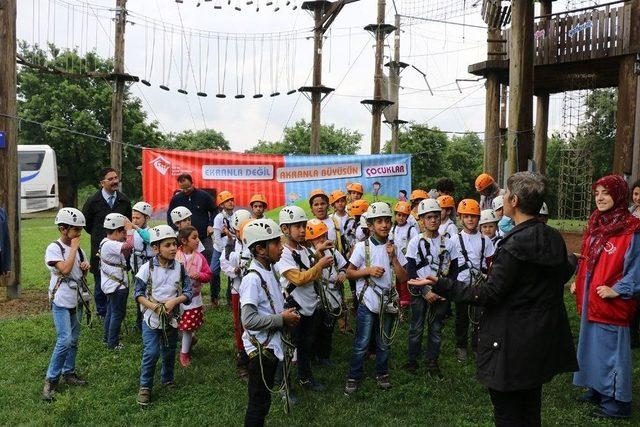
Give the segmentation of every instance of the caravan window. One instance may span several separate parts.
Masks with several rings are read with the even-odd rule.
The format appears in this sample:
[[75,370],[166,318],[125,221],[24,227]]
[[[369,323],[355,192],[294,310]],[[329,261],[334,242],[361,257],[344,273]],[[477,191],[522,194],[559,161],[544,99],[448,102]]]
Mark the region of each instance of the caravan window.
[[19,152],[20,171],[25,172],[31,172],[40,170],[45,156],[45,151],[33,151],[31,152],[27,151]]

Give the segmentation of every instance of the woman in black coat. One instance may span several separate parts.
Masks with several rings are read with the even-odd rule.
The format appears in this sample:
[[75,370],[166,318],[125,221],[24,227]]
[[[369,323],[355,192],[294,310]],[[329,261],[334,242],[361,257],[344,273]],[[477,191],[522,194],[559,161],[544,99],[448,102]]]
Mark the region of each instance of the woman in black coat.
[[558,231],[540,222],[536,218],[546,194],[546,182],[542,175],[529,172],[521,172],[509,177],[504,202],[505,214],[515,221],[516,227],[503,238],[494,257],[490,273],[485,283],[466,284],[448,279],[431,277],[415,283],[433,286],[433,292],[449,300],[483,306],[484,310],[478,335],[477,376],[479,381],[488,388],[494,408],[495,423],[499,426],[541,425],[541,386],[559,373],[576,371],[578,368],[572,336],[563,297],[565,283],[571,278],[576,266],[576,257],[568,254],[563,239]]

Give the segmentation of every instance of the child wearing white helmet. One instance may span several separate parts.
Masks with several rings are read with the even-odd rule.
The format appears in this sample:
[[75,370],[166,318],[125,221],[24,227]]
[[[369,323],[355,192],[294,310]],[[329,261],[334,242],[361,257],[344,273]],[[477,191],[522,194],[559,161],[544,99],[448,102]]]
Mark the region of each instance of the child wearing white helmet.
[[176,261],[177,241],[174,229],[167,225],[160,225],[150,230],[150,242],[156,255],[141,267],[136,277],[134,299],[141,307],[143,314],[143,327],[142,332],[143,350],[141,366],[140,383],[137,401],[141,406],[147,406],[150,402],[155,370],[158,359],[162,359],[161,381],[166,388],[175,388],[174,373],[175,357],[178,333],[178,320],[180,316],[180,304],[190,304],[193,296],[191,279],[182,264]]
[[[382,202],[375,202],[367,209],[367,224],[371,231],[371,236],[364,241],[356,244],[349,260],[346,277],[356,281],[356,296],[359,300],[356,331],[346,385],[344,390],[347,395],[357,391],[360,382],[364,375],[364,361],[370,338],[375,339],[377,348],[376,359],[376,376],[378,387],[382,389],[388,389],[392,386],[389,380],[388,363],[390,344],[393,334],[394,325],[398,318],[398,296],[395,290],[395,281],[407,282],[407,276],[405,268],[406,260],[402,252],[396,251],[395,245],[388,240],[392,224],[392,213],[389,205]],[[378,332],[374,334],[373,324],[380,325]]]
[[503,236],[501,232],[498,227],[498,222],[499,220],[493,209],[488,209],[481,211],[479,223],[479,227],[482,234],[490,239],[495,246],[501,240]]
[[[132,206],[132,214],[131,219],[132,227],[135,232],[133,235],[133,251],[129,260],[129,264],[134,277],[141,266],[154,256],[153,248],[151,249],[148,222],[152,212],[152,208],[150,204],[141,200]],[[140,332],[142,327],[142,315],[138,306],[136,306],[137,315],[136,318],[136,327]]]
[[127,269],[127,261],[133,249],[133,235],[128,233],[132,228],[131,222],[123,215],[115,213],[110,213],[105,218],[103,225],[108,235],[100,243],[98,255],[100,259],[101,283],[101,288],[107,299],[107,311],[104,321],[104,341],[108,348],[114,350],[121,350],[123,346],[119,340],[120,328],[126,314],[126,304],[129,288]]
[[442,330],[450,304],[431,291],[431,287],[423,286],[423,280],[430,276],[455,278],[457,273],[458,253],[455,245],[447,235],[440,234],[439,230],[442,220],[442,209],[438,201],[434,199],[425,199],[418,205],[418,213],[424,232],[410,240],[407,250],[407,267],[409,279],[409,290],[411,294],[411,317],[408,336],[408,361],[404,368],[414,375],[418,367],[418,359],[421,354],[422,338],[425,327],[428,326],[426,355],[427,371],[430,376],[440,379],[442,375],[438,362],[442,338]]
[[510,231],[515,225],[512,219],[504,215],[504,195],[499,195],[494,198],[492,202],[492,208],[495,213],[498,220],[498,233],[503,236]]
[[323,251],[333,247],[333,241],[327,240],[317,252],[319,261],[316,263],[312,252],[304,246],[307,218],[305,211],[297,206],[287,206],[280,211],[279,216],[280,229],[284,236],[284,246],[281,258],[275,267],[280,275],[280,281],[286,297],[287,305],[296,308],[300,315],[300,321],[292,333],[292,338],[297,350],[297,362],[298,380],[304,389],[315,391],[324,391],[324,386],[316,382],[311,371],[311,359],[313,358],[314,330],[318,315],[318,296],[315,290],[315,282],[321,278],[323,268],[327,267],[333,263],[333,257],[323,255]]
[[[179,232],[180,228],[181,229],[192,225],[191,221],[192,213],[189,209],[183,206],[180,206],[173,209],[170,213],[171,220]],[[197,250],[200,254],[201,253],[206,250],[201,241]]]
[[[213,280],[213,285],[215,289],[220,289],[221,257],[228,244],[233,248],[235,238],[231,224],[234,212],[235,204],[235,196],[229,191],[221,191],[216,198],[216,204],[220,212],[214,217],[213,224],[213,251],[210,264]],[[230,280],[227,280],[227,290],[226,292],[227,306],[231,307],[231,289]],[[218,298],[214,297],[213,306],[219,304]]]
[[251,253],[254,258],[243,278],[240,287],[241,320],[245,330],[243,334],[243,345],[249,357],[248,370],[249,374],[248,385],[248,403],[244,421],[244,425],[263,425],[271,404],[271,388],[273,388],[276,371],[280,362],[284,360],[285,354],[281,338],[281,329],[295,327],[300,318],[294,308],[284,309],[285,303],[278,280],[275,275],[275,264],[280,260],[283,249],[281,239],[282,233],[275,221],[268,219],[257,219],[247,223],[242,232],[243,244]]
[[360,216],[356,230],[355,234],[356,242],[362,242],[368,239],[370,235],[370,230],[369,225],[367,221],[367,213],[365,212]]
[[[76,386],[88,384],[76,374],[75,366],[83,309],[88,310],[90,297],[86,284],[85,278],[90,266],[84,253],[80,247],[80,239],[83,228],[86,224],[85,218],[80,210],[73,208],[62,208],[57,214],[54,222],[57,226],[60,236],[58,240],[49,244],[45,253],[45,263],[50,272],[49,297],[53,319],[56,330],[56,343],[52,353],[46,375],[42,398],[48,401],[52,401],[58,383],[61,377],[66,384]],[[87,310],[86,316],[91,316]]]
[[231,304],[233,316],[236,357],[236,371],[239,377],[246,380],[248,377],[248,357],[244,349],[242,338],[243,329],[240,318],[240,301],[239,290],[242,279],[252,259],[250,252],[243,244],[242,239],[242,229],[251,220],[252,216],[251,212],[241,209],[233,214],[231,221],[231,227],[233,231],[234,239],[234,247],[232,248],[227,245],[223,254],[220,259],[222,270],[228,278],[229,286],[231,289]]
[[543,204],[539,212],[538,216],[538,220],[543,223],[546,224],[548,223],[549,213],[548,207],[545,201]]

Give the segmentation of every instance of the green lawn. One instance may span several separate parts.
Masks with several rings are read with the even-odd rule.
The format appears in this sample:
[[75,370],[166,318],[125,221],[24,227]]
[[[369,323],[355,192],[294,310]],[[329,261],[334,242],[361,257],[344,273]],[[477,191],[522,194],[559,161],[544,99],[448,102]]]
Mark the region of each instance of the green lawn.
[[[232,341],[232,322],[229,310],[208,310],[206,323],[200,333],[200,340],[194,351],[194,364],[189,370],[176,367],[177,390],[170,393],[155,387],[152,406],[143,410],[135,403],[141,352],[140,337],[132,331],[124,336],[125,350],[112,354],[101,345],[101,326],[83,330],[77,364],[79,372],[91,383],[89,387],[63,390],[52,405],[39,400],[43,378],[55,337],[50,313],[0,320],[0,425],[36,424],[41,425],[93,424],[124,425],[156,424],[163,425],[238,425],[242,423],[246,399],[246,385],[235,377]],[[269,425],[466,425],[492,425],[491,405],[487,393],[474,378],[474,363],[460,364],[454,360],[453,323],[450,319],[445,330],[441,366],[447,379],[439,382],[428,379],[422,369],[415,378],[400,369],[407,358],[406,324],[402,325],[393,348],[390,364],[394,389],[379,393],[372,380],[373,360],[366,364],[367,378],[361,390],[354,396],[346,397],[341,393],[350,353],[351,338],[335,334],[335,369],[314,367],[317,378],[328,385],[328,390],[320,395],[297,391],[301,401],[291,415],[285,415],[279,400],[274,401],[268,420]],[[579,391],[571,387],[571,375],[561,375],[544,388],[543,421],[545,425],[613,425],[592,420],[588,415],[590,408],[573,402]],[[33,289],[46,289],[47,276],[42,257],[45,246],[56,238],[51,219],[23,221],[23,287]],[[577,324],[573,302],[568,294],[567,303],[575,332]],[[126,323],[132,326],[134,314],[131,303]],[[636,404],[633,424],[640,423]],[[637,380],[634,389],[637,397],[640,391]],[[634,371],[637,377],[640,366],[636,362]]]

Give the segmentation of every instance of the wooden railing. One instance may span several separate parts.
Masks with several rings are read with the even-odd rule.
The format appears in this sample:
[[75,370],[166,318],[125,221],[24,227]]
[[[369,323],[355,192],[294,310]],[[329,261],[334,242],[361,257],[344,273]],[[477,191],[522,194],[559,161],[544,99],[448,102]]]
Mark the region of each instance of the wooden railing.
[[[590,9],[551,15],[537,18],[534,27],[535,59],[533,64],[538,65],[556,64],[630,54],[630,46],[632,15],[631,4],[618,2]],[[506,43],[502,58],[508,58],[510,39],[510,28],[501,33]]]

